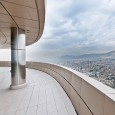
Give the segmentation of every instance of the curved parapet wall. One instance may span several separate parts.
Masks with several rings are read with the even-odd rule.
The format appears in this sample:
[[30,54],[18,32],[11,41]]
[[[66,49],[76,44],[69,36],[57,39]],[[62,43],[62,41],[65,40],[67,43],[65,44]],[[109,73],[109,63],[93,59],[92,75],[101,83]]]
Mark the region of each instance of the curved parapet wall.
[[[27,62],[27,68],[29,68],[43,71],[43,72],[47,73],[57,80],[64,89],[71,100],[76,110],[79,115],[114,115],[115,113],[115,90],[93,79],[81,73],[68,68],[57,65],[45,63],[35,62]],[[0,66],[10,66],[10,62],[0,62]]]

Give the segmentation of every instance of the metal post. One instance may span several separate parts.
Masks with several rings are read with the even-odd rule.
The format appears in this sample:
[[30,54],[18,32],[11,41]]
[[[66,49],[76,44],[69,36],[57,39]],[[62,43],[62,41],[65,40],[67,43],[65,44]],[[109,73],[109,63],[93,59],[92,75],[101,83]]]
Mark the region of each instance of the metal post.
[[11,84],[10,88],[13,89],[17,89],[22,88],[26,86],[26,74],[25,63],[26,65],[25,56],[25,31],[22,29],[16,27],[12,27],[11,30]]

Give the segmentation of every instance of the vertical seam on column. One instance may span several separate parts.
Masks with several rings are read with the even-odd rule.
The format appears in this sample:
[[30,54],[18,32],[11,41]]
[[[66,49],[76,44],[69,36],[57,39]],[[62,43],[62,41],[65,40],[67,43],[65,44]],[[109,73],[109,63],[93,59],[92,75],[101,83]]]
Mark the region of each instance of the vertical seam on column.
[[18,40],[19,32],[19,28],[17,28],[17,40],[16,45],[16,49],[17,61],[17,74],[18,84],[19,86],[19,74],[18,76],[19,72],[19,68],[18,57]]

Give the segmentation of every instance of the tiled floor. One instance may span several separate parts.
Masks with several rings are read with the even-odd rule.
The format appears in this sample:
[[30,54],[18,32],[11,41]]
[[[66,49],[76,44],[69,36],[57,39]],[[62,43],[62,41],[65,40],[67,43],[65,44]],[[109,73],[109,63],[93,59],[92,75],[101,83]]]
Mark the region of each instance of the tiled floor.
[[1,69],[0,67],[0,115],[76,115],[76,113],[71,103],[71,102],[66,94],[59,84],[50,76],[47,74],[40,71],[31,69],[27,69],[27,80],[28,84],[26,88],[15,90],[9,90],[10,80],[10,68]]

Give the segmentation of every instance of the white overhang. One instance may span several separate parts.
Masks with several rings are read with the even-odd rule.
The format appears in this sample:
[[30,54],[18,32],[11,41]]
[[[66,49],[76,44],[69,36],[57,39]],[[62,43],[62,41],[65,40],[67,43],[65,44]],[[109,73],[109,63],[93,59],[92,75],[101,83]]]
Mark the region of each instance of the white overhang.
[[10,48],[11,40],[11,27],[18,27],[24,29],[26,34],[26,45],[29,45],[35,42],[40,39],[41,36],[43,32],[45,20],[45,0],[0,0],[0,48]]

